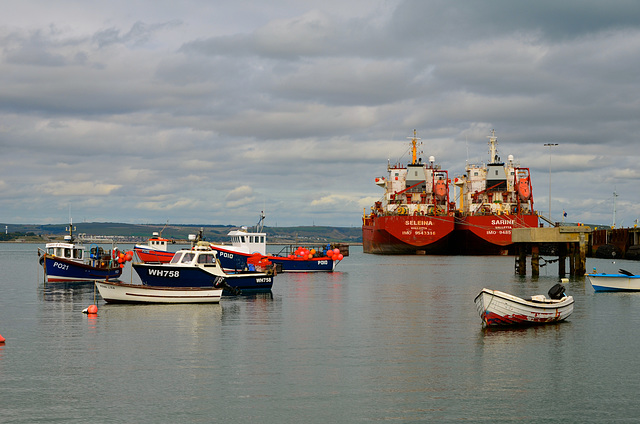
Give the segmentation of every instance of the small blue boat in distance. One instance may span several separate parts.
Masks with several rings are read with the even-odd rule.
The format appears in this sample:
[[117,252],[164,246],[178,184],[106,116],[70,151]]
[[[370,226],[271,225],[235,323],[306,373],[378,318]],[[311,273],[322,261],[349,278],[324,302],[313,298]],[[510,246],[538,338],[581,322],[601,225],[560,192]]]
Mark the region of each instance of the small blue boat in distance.
[[587,276],[591,285],[596,292],[602,292],[625,291],[629,292],[640,291],[640,275],[636,275],[624,269],[619,269],[619,273],[615,274],[597,273],[594,267],[594,272],[586,275]]

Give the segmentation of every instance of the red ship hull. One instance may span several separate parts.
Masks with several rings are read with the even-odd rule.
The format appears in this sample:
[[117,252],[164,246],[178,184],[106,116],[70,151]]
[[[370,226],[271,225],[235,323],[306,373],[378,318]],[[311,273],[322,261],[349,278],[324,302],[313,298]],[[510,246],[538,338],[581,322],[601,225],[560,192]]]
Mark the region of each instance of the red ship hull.
[[448,247],[448,240],[454,229],[454,217],[446,216],[378,216],[365,219],[363,226],[363,252],[378,254],[414,254],[418,253],[433,254],[445,254]]
[[475,215],[458,218],[456,222],[454,239],[452,243],[453,253],[462,254],[490,255],[505,254],[514,254],[514,246],[512,242],[511,232],[512,228],[530,228],[538,226],[538,219],[537,215]]

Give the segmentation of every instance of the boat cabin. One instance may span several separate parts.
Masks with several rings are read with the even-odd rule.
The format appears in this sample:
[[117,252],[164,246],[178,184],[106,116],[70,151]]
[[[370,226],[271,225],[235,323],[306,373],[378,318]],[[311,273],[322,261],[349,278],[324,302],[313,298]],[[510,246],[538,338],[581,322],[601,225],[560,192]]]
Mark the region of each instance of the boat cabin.
[[58,242],[54,243],[46,243],[46,253],[53,256],[73,260],[82,261],[84,258],[84,254],[85,252],[83,246],[77,246],[72,243],[65,243]]
[[205,266],[216,266],[217,261],[216,252],[209,248],[202,247],[198,247],[189,250],[185,249],[176,252],[170,262],[171,264],[175,265],[196,266],[200,265]]
[[266,255],[266,233],[252,233],[247,231],[247,227],[243,227],[239,230],[234,230],[229,232],[228,235],[230,238],[232,245],[240,251],[253,254],[254,253],[258,253],[262,255]]
[[159,233],[154,231],[153,236],[153,237],[148,240],[148,246],[153,249],[158,250],[167,251],[168,249],[168,244],[169,240],[168,239],[159,237]]

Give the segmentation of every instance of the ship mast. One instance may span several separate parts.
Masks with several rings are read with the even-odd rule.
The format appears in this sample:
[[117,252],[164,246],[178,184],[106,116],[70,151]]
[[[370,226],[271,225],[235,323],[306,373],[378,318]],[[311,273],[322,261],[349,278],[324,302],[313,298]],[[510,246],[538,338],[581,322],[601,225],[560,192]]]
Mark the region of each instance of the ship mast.
[[417,137],[417,131],[415,128],[413,137],[408,137],[406,138],[413,140],[411,141],[412,145],[412,163],[410,164],[417,164],[417,141],[421,139]]
[[489,154],[490,158],[489,159],[489,163],[491,164],[500,162],[499,161],[497,149],[497,138],[495,135],[495,129],[492,129],[492,135],[490,136],[486,136],[490,139],[488,143],[490,147]]

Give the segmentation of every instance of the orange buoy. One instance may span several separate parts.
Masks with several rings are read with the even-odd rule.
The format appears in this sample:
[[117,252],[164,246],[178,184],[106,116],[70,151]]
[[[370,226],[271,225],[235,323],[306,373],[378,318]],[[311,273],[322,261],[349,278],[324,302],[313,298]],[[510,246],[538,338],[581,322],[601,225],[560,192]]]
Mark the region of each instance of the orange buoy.
[[95,305],[91,305],[87,308],[83,310],[83,313],[90,314],[97,314],[98,310],[97,305],[93,304]]
[[5,343],[5,339],[1,334],[0,337],[0,343]]

